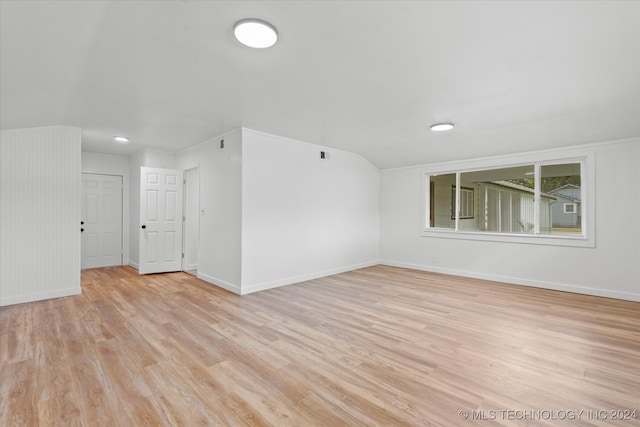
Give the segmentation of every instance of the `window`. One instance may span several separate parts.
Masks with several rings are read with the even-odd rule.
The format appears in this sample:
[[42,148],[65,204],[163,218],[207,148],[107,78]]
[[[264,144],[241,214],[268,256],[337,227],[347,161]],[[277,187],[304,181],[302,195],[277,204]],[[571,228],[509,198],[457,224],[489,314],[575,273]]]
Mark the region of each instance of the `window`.
[[478,189],[480,210],[482,213],[474,224],[464,224],[463,231],[471,231],[501,233],[531,233],[534,229],[534,210],[535,188],[534,173],[535,169],[533,165],[526,165],[506,168],[481,170],[460,173],[460,179],[463,185],[468,185]]
[[582,234],[582,218],[579,207],[582,197],[581,163],[568,163],[566,164],[544,165],[540,167],[540,184],[542,192],[553,199],[547,211],[541,211],[542,216],[547,219],[549,227],[540,229],[540,233],[557,234]]
[[[436,236],[496,240],[504,241],[509,239],[531,243],[541,243],[540,238],[558,238],[558,242],[573,238],[586,239],[585,226],[586,222],[583,213],[586,192],[583,183],[587,157],[582,157],[569,160],[559,161],[544,160],[504,167],[482,168],[471,168],[460,171],[441,173],[425,173],[426,195],[424,229],[423,235]],[[575,246],[593,246],[593,241]]]
[[456,184],[456,174],[446,174],[440,175],[434,174],[429,177],[431,190],[430,193],[430,227],[442,229],[455,229],[455,214],[452,218],[450,207],[452,205],[451,198],[450,188]]

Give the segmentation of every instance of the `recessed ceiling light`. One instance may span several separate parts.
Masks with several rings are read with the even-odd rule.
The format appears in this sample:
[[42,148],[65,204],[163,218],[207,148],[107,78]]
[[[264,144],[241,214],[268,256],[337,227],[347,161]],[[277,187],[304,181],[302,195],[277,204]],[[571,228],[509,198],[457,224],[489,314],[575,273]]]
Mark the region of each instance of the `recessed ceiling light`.
[[437,123],[439,124],[434,124],[430,126],[430,129],[437,132],[442,131],[447,131],[453,129],[454,126],[453,123]]
[[250,18],[238,21],[234,26],[234,35],[238,41],[247,46],[254,48],[267,48],[272,46],[277,42],[278,34],[274,26],[267,22],[258,19]]
[[120,136],[114,136],[113,138],[116,142],[124,144],[129,142],[129,138]]

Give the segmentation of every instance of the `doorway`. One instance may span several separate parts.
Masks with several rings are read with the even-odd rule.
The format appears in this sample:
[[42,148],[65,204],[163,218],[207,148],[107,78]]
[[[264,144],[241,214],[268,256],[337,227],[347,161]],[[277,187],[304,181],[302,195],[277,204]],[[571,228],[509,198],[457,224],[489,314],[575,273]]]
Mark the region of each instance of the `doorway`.
[[184,181],[183,240],[183,247],[182,270],[193,275],[197,275],[198,263],[199,229],[199,220],[200,216],[199,201],[199,172],[198,167],[184,170]]
[[80,227],[81,231],[81,269],[122,265],[123,259],[122,233],[123,229],[123,213],[122,206],[123,180],[122,176],[82,173],[82,210]]

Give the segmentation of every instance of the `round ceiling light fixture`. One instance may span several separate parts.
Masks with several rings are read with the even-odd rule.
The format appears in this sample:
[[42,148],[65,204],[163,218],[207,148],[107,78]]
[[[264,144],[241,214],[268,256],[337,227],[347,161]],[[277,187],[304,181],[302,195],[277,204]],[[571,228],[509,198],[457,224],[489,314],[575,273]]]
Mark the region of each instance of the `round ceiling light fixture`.
[[276,28],[268,22],[259,19],[251,18],[238,21],[234,26],[234,35],[239,42],[249,47],[261,49],[262,48],[269,48],[277,43],[278,35]]
[[454,128],[454,124],[452,123],[438,123],[430,126],[430,129],[435,132],[446,131],[450,130]]
[[113,139],[117,142],[123,144],[127,143],[130,141],[129,138],[121,136],[114,136]]

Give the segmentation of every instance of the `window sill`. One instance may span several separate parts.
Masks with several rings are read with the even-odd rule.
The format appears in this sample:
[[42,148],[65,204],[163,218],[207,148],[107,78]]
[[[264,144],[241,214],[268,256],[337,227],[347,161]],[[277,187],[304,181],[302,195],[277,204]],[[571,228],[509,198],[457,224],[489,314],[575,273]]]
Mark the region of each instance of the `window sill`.
[[567,235],[557,234],[553,235],[539,234],[525,234],[503,233],[484,232],[462,231],[455,231],[448,229],[429,228],[422,231],[421,236],[425,237],[470,240],[498,242],[527,244],[576,247],[595,248],[595,239],[586,237],[583,235]]

